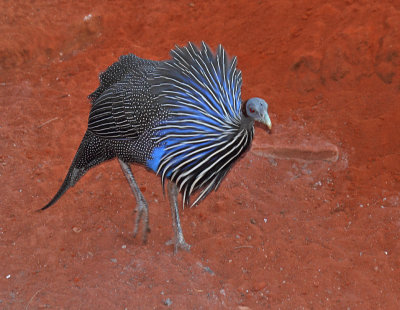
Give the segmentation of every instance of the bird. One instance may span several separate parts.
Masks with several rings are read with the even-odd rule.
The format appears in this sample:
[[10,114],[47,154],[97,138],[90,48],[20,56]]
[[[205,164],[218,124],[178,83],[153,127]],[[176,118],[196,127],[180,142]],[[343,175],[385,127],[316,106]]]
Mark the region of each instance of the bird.
[[108,160],[117,159],[136,199],[136,215],[133,236],[137,236],[141,224],[143,242],[147,242],[147,235],[149,231],[149,216],[148,205],[132,173],[131,164],[141,165],[160,176],[163,192],[167,188],[172,217],[174,236],[167,244],[174,245],[174,251],[190,249],[190,245],[185,241],[179,217],[178,196],[182,194],[182,207],[197,205],[212,191],[217,189],[235,162],[249,150],[254,134],[254,126],[256,122],[271,130],[271,122],[268,112],[268,105],[264,99],[255,97],[242,101],[241,96],[242,77],[241,72],[237,67],[237,57],[230,58],[222,45],[218,46],[215,52],[203,41],[199,47],[190,42],[184,47],[175,46],[170,53],[170,59],[162,61],[147,60],[132,54],[122,56],[98,76],[100,83],[97,89],[87,97],[91,100],[91,108],[88,119],[88,126],[63,183],[53,198],[40,211],[50,207],[90,169]]

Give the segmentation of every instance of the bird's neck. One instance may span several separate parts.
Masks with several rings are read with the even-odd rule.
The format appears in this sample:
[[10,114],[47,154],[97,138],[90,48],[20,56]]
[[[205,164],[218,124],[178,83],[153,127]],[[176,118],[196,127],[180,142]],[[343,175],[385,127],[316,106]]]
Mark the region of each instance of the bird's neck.
[[248,117],[246,113],[242,109],[241,118],[241,124],[240,129],[245,129],[249,131],[254,127],[254,120],[252,118]]

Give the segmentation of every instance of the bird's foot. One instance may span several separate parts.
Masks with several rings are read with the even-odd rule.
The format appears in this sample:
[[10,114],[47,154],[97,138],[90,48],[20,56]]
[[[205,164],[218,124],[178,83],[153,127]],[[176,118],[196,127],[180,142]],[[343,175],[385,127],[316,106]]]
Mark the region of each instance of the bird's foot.
[[166,242],[166,245],[174,245],[174,252],[175,254],[179,251],[177,250],[184,250],[189,252],[190,250],[191,245],[190,245],[182,238],[178,238],[180,239],[173,239]]
[[143,243],[147,243],[147,235],[150,231],[149,224],[148,207],[146,201],[142,200],[141,199],[136,208],[137,215],[136,215],[134,231],[133,230],[133,235],[135,238],[138,232],[140,223],[143,217],[144,224],[143,222],[143,227],[142,232],[143,230],[143,235],[142,237]]

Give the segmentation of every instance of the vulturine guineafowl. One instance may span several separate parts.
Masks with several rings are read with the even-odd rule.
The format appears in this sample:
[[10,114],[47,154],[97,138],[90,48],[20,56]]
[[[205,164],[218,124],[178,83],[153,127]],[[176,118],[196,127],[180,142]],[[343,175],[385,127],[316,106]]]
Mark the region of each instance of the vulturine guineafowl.
[[107,160],[117,158],[135,196],[137,213],[134,231],[136,236],[141,219],[143,221],[143,238],[145,242],[149,230],[148,205],[133,176],[129,163],[141,164],[152,170],[161,177],[163,189],[166,180],[173,220],[175,252],[178,248],[189,250],[190,246],[185,242],[180,223],[177,196],[180,191],[183,197],[183,205],[190,204],[190,198],[195,192],[200,191],[192,205],[197,204],[209,194],[212,190],[216,190],[236,160],[249,149],[253,138],[255,121],[263,123],[270,129],[271,123],[267,110],[269,105],[261,98],[252,98],[242,103],[241,98],[241,73],[236,67],[237,62],[236,57],[229,59],[223,47],[220,44],[215,55],[203,41],[200,49],[191,43],[184,47],[177,47],[171,51],[172,59],[165,61],[152,61],[143,59],[131,54],[123,56],[100,75],[100,85],[89,97],[93,103],[89,116],[88,127],[63,183],[54,197],[41,211],[51,206],[91,168]]

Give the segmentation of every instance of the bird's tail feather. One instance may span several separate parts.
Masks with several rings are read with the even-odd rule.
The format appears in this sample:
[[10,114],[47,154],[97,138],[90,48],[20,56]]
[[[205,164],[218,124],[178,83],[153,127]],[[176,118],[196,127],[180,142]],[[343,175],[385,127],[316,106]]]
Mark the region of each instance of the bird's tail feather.
[[74,186],[87,171],[91,168],[113,157],[108,154],[104,150],[105,146],[98,139],[98,138],[91,133],[87,132],[84,137],[73,160],[71,165],[65,178],[61,186],[55,195],[50,202],[40,209],[38,211],[44,210],[48,208],[58,201],[62,196],[69,188]]
[[86,171],[83,169],[79,169],[74,166],[74,160],[70,167],[70,168],[61,186],[55,195],[52,199],[50,199],[52,200],[39,210],[44,210],[48,208],[58,201],[61,197],[70,187],[74,186],[77,181],[84,175]]

